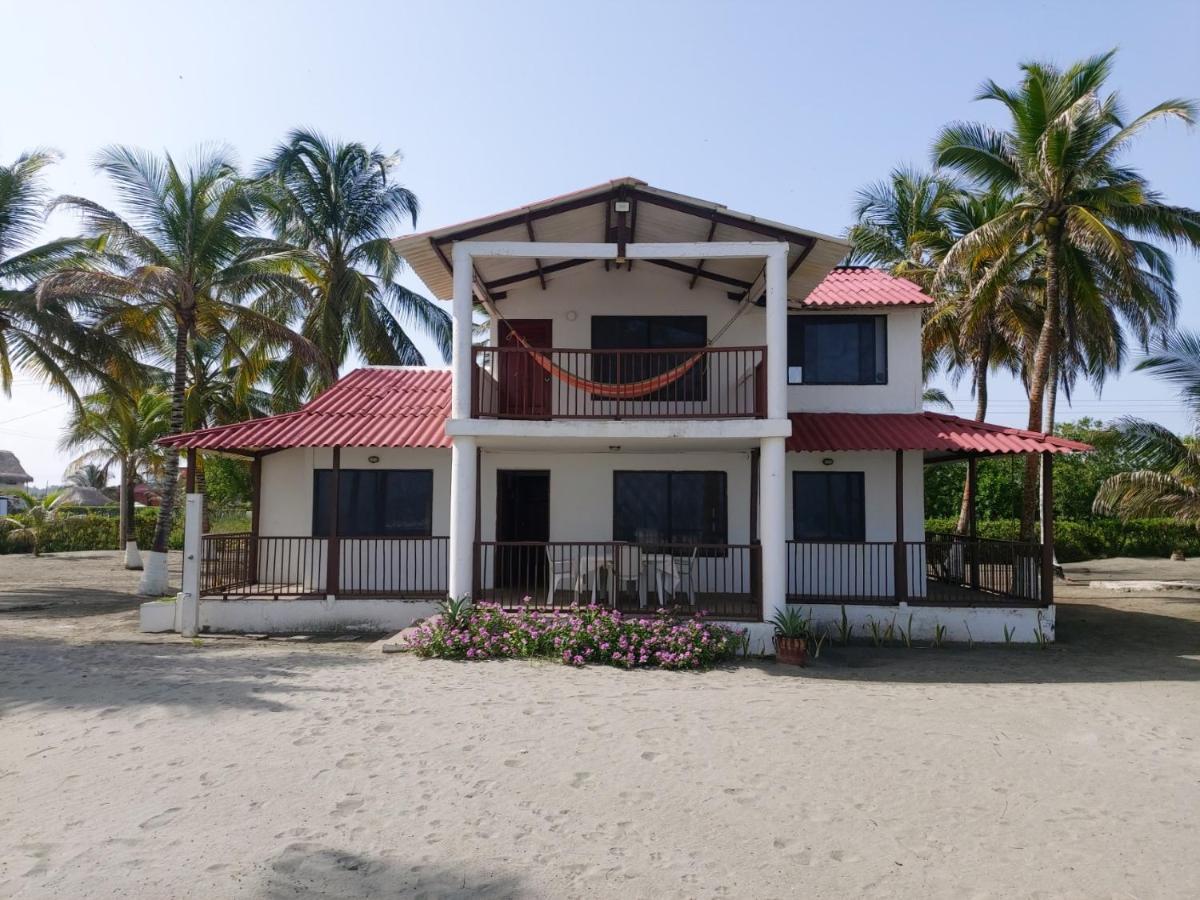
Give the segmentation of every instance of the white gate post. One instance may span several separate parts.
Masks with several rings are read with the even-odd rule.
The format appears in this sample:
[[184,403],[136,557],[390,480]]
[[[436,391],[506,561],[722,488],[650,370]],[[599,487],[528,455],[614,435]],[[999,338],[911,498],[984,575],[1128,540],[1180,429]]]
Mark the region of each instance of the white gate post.
[[181,634],[186,637],[195,637],[199,632],[200,572],[202,540],[202,530],[204,495],[200,493],[186,494],[182,582],[182,589],[178,598]]
[[477,444],[475,437],[455,436],[452,444],[451,493],[449,548],[449,576],[448,593],[450,597],[457,599],[473,593],[473,566],[476,549],[474,543],[476,512],[476,484],[479,477],[476,452]]

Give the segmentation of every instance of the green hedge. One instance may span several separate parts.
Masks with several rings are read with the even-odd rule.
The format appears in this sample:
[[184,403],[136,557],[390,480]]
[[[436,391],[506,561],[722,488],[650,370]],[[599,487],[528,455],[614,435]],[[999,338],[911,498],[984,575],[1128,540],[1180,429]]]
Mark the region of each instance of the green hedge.
[[[1181,550],[1189,557],[1200,556],[1200,531],[1193,527],[1179,524],[1169,519],[1147,519],[1124,522],[1109,518],[1096,518],[1085,521],[1057,518],[1055,522],[1055,549],[1059,562],[1074,562],[1089,559],[1123,556],[1132,557],[1169,557],[1174,550]],[[996,519],[979,521],[980,537],[1004,540],[1016,540],[1019,534],[1019,521],[1015,519]],[[933,532],[953,532],[957,518],[927,518],[926,529]]]
[[[118,542],[119,520],[114,516],[89,514],[63,516],[48,524],[43,531],[41,553],[72,551],[119,549]],[[145,549],[152,544],[157,515],[157,509],[138,509],[135,513],[135,533],[139,547]],[[12,537],[13,525],[0,525],[0,553],[29,553],[31,548],[28,540]],[[181,524],[176,524],[169,537],[169,549],[181,549],[183,540]]]

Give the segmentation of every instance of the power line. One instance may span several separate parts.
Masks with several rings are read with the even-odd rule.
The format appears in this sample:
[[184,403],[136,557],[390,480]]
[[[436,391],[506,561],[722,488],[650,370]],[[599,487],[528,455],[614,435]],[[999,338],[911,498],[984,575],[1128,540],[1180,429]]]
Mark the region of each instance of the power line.
[[0,425],[4,425],[27,418],[43,414],[58,408],[69,405],[69,401],[63,401],[63,402],[28,413],[5,420],[0,420]]

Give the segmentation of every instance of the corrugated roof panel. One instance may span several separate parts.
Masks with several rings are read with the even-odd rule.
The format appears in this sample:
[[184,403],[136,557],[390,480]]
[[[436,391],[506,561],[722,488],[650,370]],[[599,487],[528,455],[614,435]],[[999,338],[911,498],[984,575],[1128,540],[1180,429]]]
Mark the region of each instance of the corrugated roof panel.
[[829,272],[802,302],[802,307],[865,307],[902,305],[915,306],[928,305],[934,301],[919,286],[905,279],[894,276],[882,270],[865,267],[838,267]]
[[1088,451],[1094,448],[1083,443],[1018,429],[978,422],[940,413],[926,412],[905,414],[791,413],[792,434],[786,443],[789,452],[808,452],[918,450],[954,454],[973,452],[988,454],[1019,454],[1040,452],[1065,453]]
[[252,450],[334,446],[450,448],[444,427],[449,414],[451,387],[450,371],[408,367],[367,367],[351,372],[299,411],[183,434],[160,442],[167,446],[213,450]]

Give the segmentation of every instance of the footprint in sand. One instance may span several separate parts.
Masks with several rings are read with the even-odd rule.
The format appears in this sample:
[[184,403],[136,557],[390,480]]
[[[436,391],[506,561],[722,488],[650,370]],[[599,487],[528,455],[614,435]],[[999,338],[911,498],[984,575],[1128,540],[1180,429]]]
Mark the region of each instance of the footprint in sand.
[[590,772],[575,772],[571,783],[571,787],[576,788],[580,788],[592,777]]
[[332,814],[341,817],[350,815],[358,811],[364,805],[364,800],[360,797],[350,795],[336,805]]
[[156,829],[172,822],[181,810],[179,807],[172,807],[140,823],[139,827],[146,830]]
[[661,754],[651,751],[646,751],[641,754],[641,758],[646,761],[651,762],[655,761],[659,756]]

